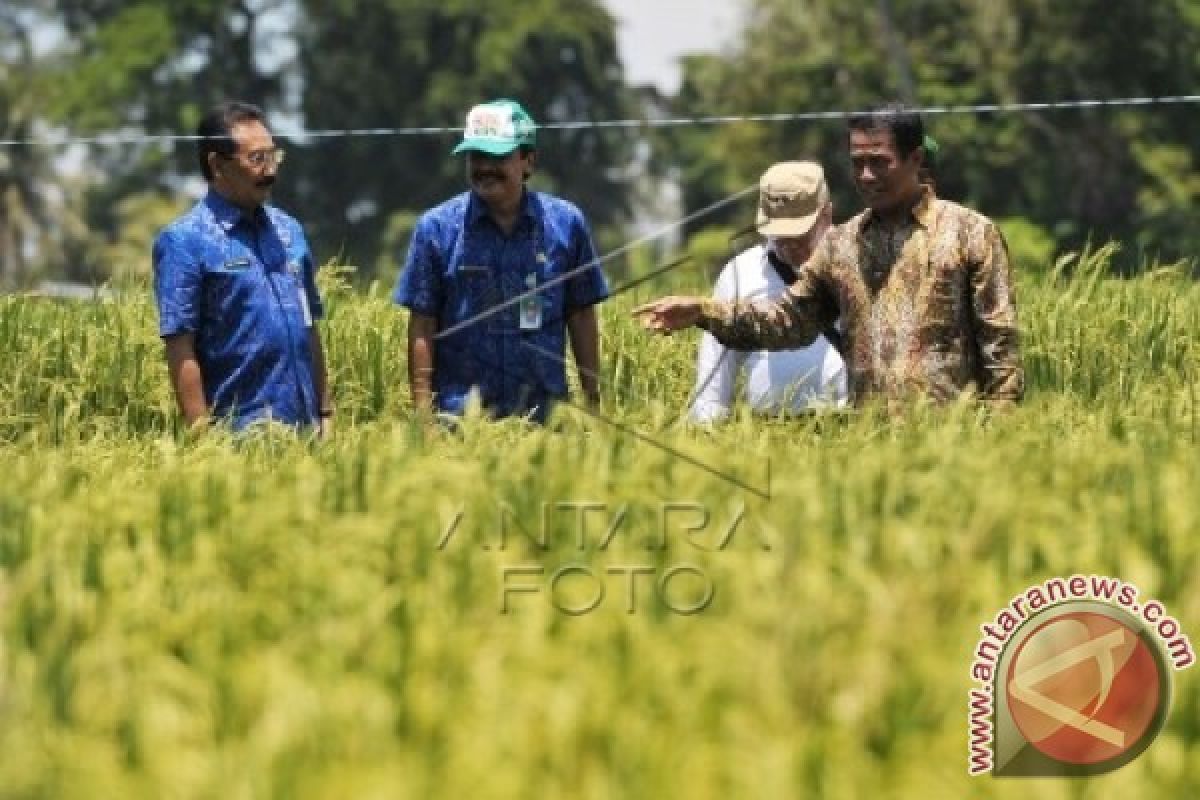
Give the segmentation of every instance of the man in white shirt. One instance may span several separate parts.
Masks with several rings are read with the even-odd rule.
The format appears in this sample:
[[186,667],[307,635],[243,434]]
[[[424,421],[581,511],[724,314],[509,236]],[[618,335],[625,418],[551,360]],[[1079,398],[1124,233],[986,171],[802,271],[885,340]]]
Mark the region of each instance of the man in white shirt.
[[[837,346],[839,332],[832,327],[807,347],[795,350],[746,352],[728,349],[705,331],[698,354],[696,390],[689,417],[696,423],[711,423],[728,417],[739,375],[745,371],[745,400],[758,412],[775,415],[822,407],[842,407],[847,401],[846,370]],[[784,162],[770,167],[760,179],[760,199],[755,228],[767,241],[740,254],[726,265],[716,283],[714,298],[723,301],[748,301],[767,304],[781,296],[803,268],[832,222],[832,206],[822,167],[814,162]]]

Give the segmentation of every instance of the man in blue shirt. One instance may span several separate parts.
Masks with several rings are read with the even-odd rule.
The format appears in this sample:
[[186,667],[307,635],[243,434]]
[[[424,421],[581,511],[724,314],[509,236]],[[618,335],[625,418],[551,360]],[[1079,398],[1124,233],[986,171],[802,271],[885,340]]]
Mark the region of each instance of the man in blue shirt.
[[466,154],[466,174],[470,189],[425,213],[418,221],[393,299],[409,309],[409,374],[413,403],[419,412],[463,413],[472,395],[495,416],[521,415],[543,423],[554,401],[566,397],[565,339],[569,337],[586,402],[598,407],[599,334],[595,306],[609,295],[585,218],[577,207],[559,198],[525,188],[535,166],[535,123],[517,102],[499,100],[474,107],[468,115],[463,141],[453,151]]
[[197,129],[199,164],[209,187],[206,195],[196,206],[162,230],[153,248],[155,292],[171,381],[186,424],[193,428],[213,418],[227,419],[236,431],[258,420],[272,420],[298,427],[315,427],[320,435],[328,432],[333,412],[320,336],[314,322],[322,316],[313,260],[301,225],[293,217],[265,204],[284,153],[276,147],[259,108],[241,103],[227,103],[211,110]]

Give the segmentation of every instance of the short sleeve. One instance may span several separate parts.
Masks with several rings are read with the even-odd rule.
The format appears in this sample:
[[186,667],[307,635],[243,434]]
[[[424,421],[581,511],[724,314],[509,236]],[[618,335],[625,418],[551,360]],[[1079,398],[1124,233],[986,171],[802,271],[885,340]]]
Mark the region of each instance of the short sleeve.
[[436,316],[440,308],[442,299],[441,274],[441,259],[437,250],[432,221],[427,214],[420,218],[410,242],[406,260],[401,270],[393,297],[394,302],[407,308],[414,312],[428,316]]
[[157,238],[154,244],[152,254],[155,294],[159,317],[159,335],[165,337],[197,331],[199,327],[203,300],[202,284],[203,268],[195,253],[191,252],[178,234],[170,230],[164,230]]
[[604,300],[609,296],[609,291],[589,228],[582,214],[577,214],[572,226],[572,248],[573,262],[571,267],[572,277],[566,282],[565,307],[570,310],[591,306]]

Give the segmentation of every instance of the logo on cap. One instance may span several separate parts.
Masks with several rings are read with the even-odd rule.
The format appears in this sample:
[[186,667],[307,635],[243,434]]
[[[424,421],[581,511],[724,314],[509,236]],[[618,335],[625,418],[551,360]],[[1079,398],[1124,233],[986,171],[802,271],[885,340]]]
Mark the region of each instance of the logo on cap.
[[475,106],[467,115],[463,140],[454,150],[455,155],[470,150],[497,156],[503,156],[522,146],[534,147],[537,128],[533,120],[520,104],[510,100],[498,100]]

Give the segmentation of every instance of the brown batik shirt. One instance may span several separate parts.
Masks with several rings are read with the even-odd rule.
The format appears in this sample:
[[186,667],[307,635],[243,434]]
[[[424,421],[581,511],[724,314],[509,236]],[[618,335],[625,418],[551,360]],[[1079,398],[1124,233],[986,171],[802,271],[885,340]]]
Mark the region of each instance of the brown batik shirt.
[[809,345],[821,331],[840,319],[851,395],[856,404],[877,397],[890,404],[924,396],[944,403],[971,389],[990,401],[1015,402],[1022,398],[1024,382],[1018,340],[1016,307],[1006,246],[997,227],[983,215],[937,197],[927,187],[909,218],[893,229],[870,209],[831,230],[785,295],[772,305],[729,304],[706,300],[699,325],[733,349],[788,349]]

